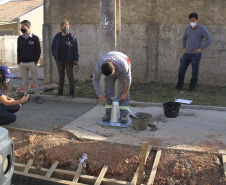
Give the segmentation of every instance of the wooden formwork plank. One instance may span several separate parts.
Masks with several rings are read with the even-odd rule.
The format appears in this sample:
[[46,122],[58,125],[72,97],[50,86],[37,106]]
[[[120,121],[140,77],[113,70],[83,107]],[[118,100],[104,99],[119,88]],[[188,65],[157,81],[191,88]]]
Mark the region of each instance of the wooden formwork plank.
[[79,166],[73,179],[73,182],[77,182],[82,171],[83,167],[82,163],[81,165],[80,163]]
[[156,155],[154,163],[151,171],[149,179],[147,185],[153,185],[157,170],[157,167],[161,156],[162,150],[158,150]]
[[[102,183],[104,183],[106,185],[130,185],[130,182],[117,180],[113,179],[103,178]],[[63,170],[59,169],[55,169],[54,172],[55,175],[58,176],[62,176],[62,174],[70,176],[70,179],[73,179],[74,175],[75,177],[76,172],[74,171]],[[81,180],[88,184],[94,184],[97,178],[97,177],[92,176],[88,175],[81,174],[80,177]],[[47,173],[49,169],[43,168],[42,168],[38,170],[33,166],[31,166],[30,170],[31,168],[32,173],[36,174],[40,171],[44,174],[46,174]],[[25,164],[15,163],[15,171],[23,171],[23,170],[26,166]]]
[[147,143],[146,141],[142,143],[142,147],[141,152],[139,163],[139,167],[137,175],[137,179],[135,180],[135,184],[136,184],[140,185],[143,179],[144,163],[146,156],[147,149],[148,145],[148,141]]
[[[149,155],[152,148],[152,145],[149,145],[147,149],[147,150],[144,163],[145,163]],[[131,182],[131,184],[135,184],[136,182],[138,171],[139,167],[138,167]]]
[[226,155],[222,155],[223,164],[224,170],[224,174],[226,180]]
[[44,180],[49,181],[55,182],[67,185],[85,185],[81,183],[77,183],[69,181],[59,179],[53,178],[48,178],[44,176],[34,174],[21,172],[17,171],[14,170],[14,173],[20,175],[22,175],[30,177]]
[[107,164],[106,166],[105,164],[101,171],[94,185],[100,185],[108,168]]
[[56,168],[59,163],[59,161],[55,161],[49,170],[46,174],[45,177],[50,178],[53,172]]
[[31,166],[33,162],[32,158],[31,160],[30,158],[24,170],[24,173],[28,173]]

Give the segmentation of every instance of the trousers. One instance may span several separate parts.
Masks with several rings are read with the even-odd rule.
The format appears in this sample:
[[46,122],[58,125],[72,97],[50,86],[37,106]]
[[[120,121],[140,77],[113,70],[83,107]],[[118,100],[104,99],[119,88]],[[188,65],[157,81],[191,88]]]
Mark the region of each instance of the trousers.
[[198,74],[199,66],[201,58],[201,53],[197,54],[193,53],[186,53],[181,57],[180,61],[180,65],[179,67],[178,78],[177,87],[180,88],[182,88],[184,84],[184,80],[186,71],[190,63],[191,63],[192,67],[192,76],[190,82],[190,88],[191,90],[195,89],[198,81]]
[[33,62],[21,62],[19,63],[19,67],[21,74],[23,83],[24,93],[26,95],[29,89],[29,72],[30,70],[32,80],[34,87],[34,93],[35,97],[39,96],[40,95],[39,88],[38,80],[37,65]]
[[[119,80],[119,84],[120,98],[122,94],[123,94],[125,86],[125,79],[123,74],[113,74],[113,75],[109,77],[105,76],[104,80],[105,82],[105,89],[106,107],[106,112],[111,112],[111,108],[110,106],[112,105],[112,101],[111,97],[114,97],[115,91],[115,83],[117,78]],[[129,102],[130,97],[130,93],[129,91],[126,99],[119,102],[121,115],[127,115],[129,114],[128,110],[125,109],[125,107],[129,107],[130,103]]]
[[63,90],[64,86],[65,70],[66,69],[67,76],[69,80],[69,86],[70,90],[74,90],[74,80],[73,71],[74,63],[72,64],[68,64],[67,61],[56,61],[57,69],[58,69],[59,79],[59,90]]
[[20,105],[19,104],[11,106],[5,106],[4,104],[0,103],[0,124],[8,124],[14,122],[16,119],[16,115],[14,113],[18,111],[20,109]]

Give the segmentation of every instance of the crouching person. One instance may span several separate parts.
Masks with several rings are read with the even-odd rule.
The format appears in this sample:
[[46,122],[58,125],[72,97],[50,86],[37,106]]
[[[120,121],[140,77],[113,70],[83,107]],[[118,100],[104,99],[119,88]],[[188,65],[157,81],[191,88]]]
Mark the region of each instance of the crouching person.
[[[115,84],[117,77],[119,81],[120,101],[119,103],[121,107],[120,113],[121,112],[120,122],[124,124],[128,122],[128,115],[129,113],[125,107],[129,107],[129,103],[130,95],[129,91],[132,77],[131,76],[131,66],[129,58],[124,54],[120,52],[114,51],[113,51],[104,55],[99,61],[96,65],[95,70],[93,77],[93,82],[96,93],[101,101],[106,101],[106,113],[102,119],[104,121],[109,121],[110,119],[111,111],[111,107],[112,101],[111,97],[114,97],[115,85]],[[105,97],[101,91],[100,85],[99,81],[102,74],[105,75],[104,82],[105,80]]]
[[4,94],[8,89],[7,81],[8,83],[9,79],[15,77],[10,73],[10,69],[6,66],[2,65],[1,67],[0,65],[0,124],[8,124],[13,122],[16,120],[16,116],[14,113],[18,111],[20,108],[21,103],[24,103],[28,101],[28,94],[25,98],[25,95],[22,99],[18,100],[14,100]]

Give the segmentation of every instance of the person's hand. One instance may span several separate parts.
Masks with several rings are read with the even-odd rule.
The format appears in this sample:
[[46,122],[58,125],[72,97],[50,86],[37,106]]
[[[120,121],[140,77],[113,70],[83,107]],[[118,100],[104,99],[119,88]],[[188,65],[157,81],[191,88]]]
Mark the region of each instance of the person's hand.
[[125,100],[127,98],[127,94],[123,93],[120,99],[120,101]]
[[77,65],[78,65],[78,61],[74,61],[74,64]]
[[106,100],[105,96],[101,95],[103,96],[98,96],[99,100],[103,101],[107,101]]
[[198,54],[201,53],[201,49],[199,48],[197,49],[195,49],[194,52]]
[[27,96],[23,96],[20,101],[22,103],[24,103],[28,101],[29,95],[28,93]]
[[187,48],[184,48],[184,53],[188,52],[187,51]]

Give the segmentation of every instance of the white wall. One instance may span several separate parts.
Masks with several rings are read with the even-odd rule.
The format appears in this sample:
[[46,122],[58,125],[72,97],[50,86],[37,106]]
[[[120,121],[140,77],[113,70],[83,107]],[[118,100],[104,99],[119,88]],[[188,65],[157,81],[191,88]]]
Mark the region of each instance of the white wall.
[[43,5],[26,14],[20,17],[20,22],[24,20],[29,20],[31,23],[31,32],[38,36],[41,41],[43,37],[42,38],[42,33],[43,17]]

